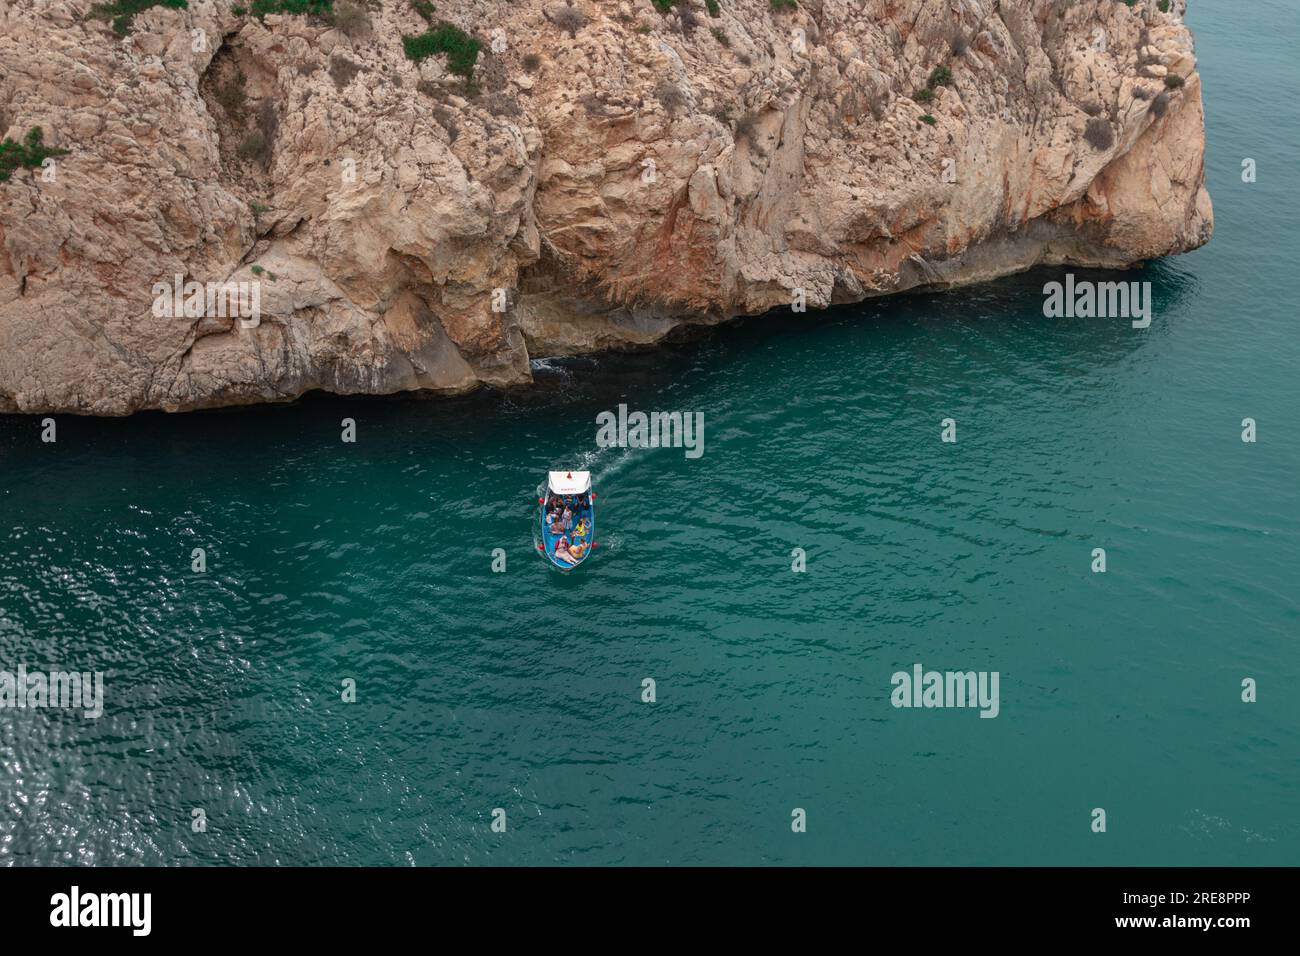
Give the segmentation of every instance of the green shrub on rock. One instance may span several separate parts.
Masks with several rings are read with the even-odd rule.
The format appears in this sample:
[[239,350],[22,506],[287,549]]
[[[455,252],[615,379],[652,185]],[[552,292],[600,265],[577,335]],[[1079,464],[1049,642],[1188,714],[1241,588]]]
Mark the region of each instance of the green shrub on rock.
[[422,35],[404,35],[402,39],[404,51],[407,57],[417,63],[430,56],[438,54],[446,54],[448,58],[448,68],[452,73],[462,76],[467,82],[471,81],[478,54],[482,46],[481,42],[454,25],[443,21]]
[[334,11],[334,0],[253,0],[250,11],[253,16],[260,19],[269,14],[300,15],[311,15],[323,17],[331,16]]
[[1115,142],[1114,131],[1110,123],[1102,117],[1093,117],[1086,124],[1084,135],[1085,141],[1096,150],[1103,151],[1110,149]]
[[927,86],[932,89],[937,86],[944,85],[951,85],[953,77],[950,69],[946,65],[935,66],[928,79]]
[[39,169],[47,158],[68,155],[68,150],[45,146],[41,127],[31,127],[21,143],[8,138],[0,143],[0,182],[9,180],[13,172],[19,168]]
[[98,19],[111,20],[113,29],[116,34],[123,37],[129,34],[135,15],[156,6],[172,9],[184,9],[188,7],[188,0],[113,0],[113,2],[94,4],[90,9],[88,16]]

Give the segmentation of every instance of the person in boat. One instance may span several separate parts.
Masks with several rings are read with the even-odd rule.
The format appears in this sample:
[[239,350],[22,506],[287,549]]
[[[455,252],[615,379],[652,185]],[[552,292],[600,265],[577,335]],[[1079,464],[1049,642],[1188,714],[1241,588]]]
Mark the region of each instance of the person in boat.
[[575,539],[587,537],[589,526],[586,516],[581,516],[578,520],[572,532]]
[[577,557],[573,555],[569,547],[568,538],[562,535],[557,541],[554,550],[554,554],[556,558],[575,564],[577,563]]
[[584,543],[575,543],[569,545],[568,550],[574,563],[580,561],[586,552],[588,545]]
[[562,522],[564,530],[567,533],[573,528],[574,518],[573,512],[567,503],[562,514]]
[[548,527],[552,534],[563,535],[566,531],[563,521],[562,516],[558,511],[551,514],[551,522]]

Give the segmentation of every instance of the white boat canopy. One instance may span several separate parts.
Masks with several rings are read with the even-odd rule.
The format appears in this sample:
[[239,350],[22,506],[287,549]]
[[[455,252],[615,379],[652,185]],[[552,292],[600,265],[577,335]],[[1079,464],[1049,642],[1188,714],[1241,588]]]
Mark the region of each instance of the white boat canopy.
[[550,471],[548,482],[550,492],[561,495],[583,494],[591,489],[590,471]]

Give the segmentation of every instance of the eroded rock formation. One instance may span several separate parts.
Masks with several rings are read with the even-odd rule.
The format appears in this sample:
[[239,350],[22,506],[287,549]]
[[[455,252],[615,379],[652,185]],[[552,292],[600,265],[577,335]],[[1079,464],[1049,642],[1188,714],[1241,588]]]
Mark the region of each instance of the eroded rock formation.
[[[1184,4],[1103,0],[810,0],[778,12],[768,0],[687,1],[663,14],[651,0],[438,0],[434,14],[483,42],[470,84],[449,70],[447,56],[408,60],[401,39],[430,28],[411,0],[374,0],[349,16],[251,15],[230,0],[190,0],[187,10],[152,8],[136,15],[125,38],[89,13],[91,0],[0,0],[0,131],[16,140],[39,125],[48,144],[70,151],[49,168],[19,169],[0,188],[0,410],[115,415],[290,399],[310,390],[381,393],[417,388],[450,391],[529,380],[529,358],[656,341],[675,326],[788,307],[799,289],[810,308],[913,288],[979,281],[1041,263],[1120,266],[1197,247],[1209,238],[1213,216],[1203,184],[1203,112]],[[250,328],[227,315],[155,315],[155,283],[257,282],[261,322]]]

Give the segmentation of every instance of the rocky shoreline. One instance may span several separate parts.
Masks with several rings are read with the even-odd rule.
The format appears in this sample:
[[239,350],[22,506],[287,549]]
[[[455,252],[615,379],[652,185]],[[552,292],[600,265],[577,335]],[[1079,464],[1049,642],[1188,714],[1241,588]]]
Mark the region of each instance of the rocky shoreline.
[[[966,285],[1040,265],[1124,267],[1208,242],[1213,216],[1204,184],[1204,121],[1185,3],[1108,0],[802,0],[797,7],[768,0],[520,0],[516,2],[296,0],[256,0],[251,11],[227,0],[190,0],[182,9],[141,3],[122,31],[83,0],[15,1],[0,10],[0,131],[17,145],[36,126],[57,156],[21,155],[0,190],[0,411],[120,415],[291,400],[309,391],[384,394],[416,389],[450,393],[530,381],[529,359],[654,343],[676,328],[805,304],[810,309],[918,288]],[[257,322],[213,310],[159,310],[155,286],[242,283],[258,290]]]

